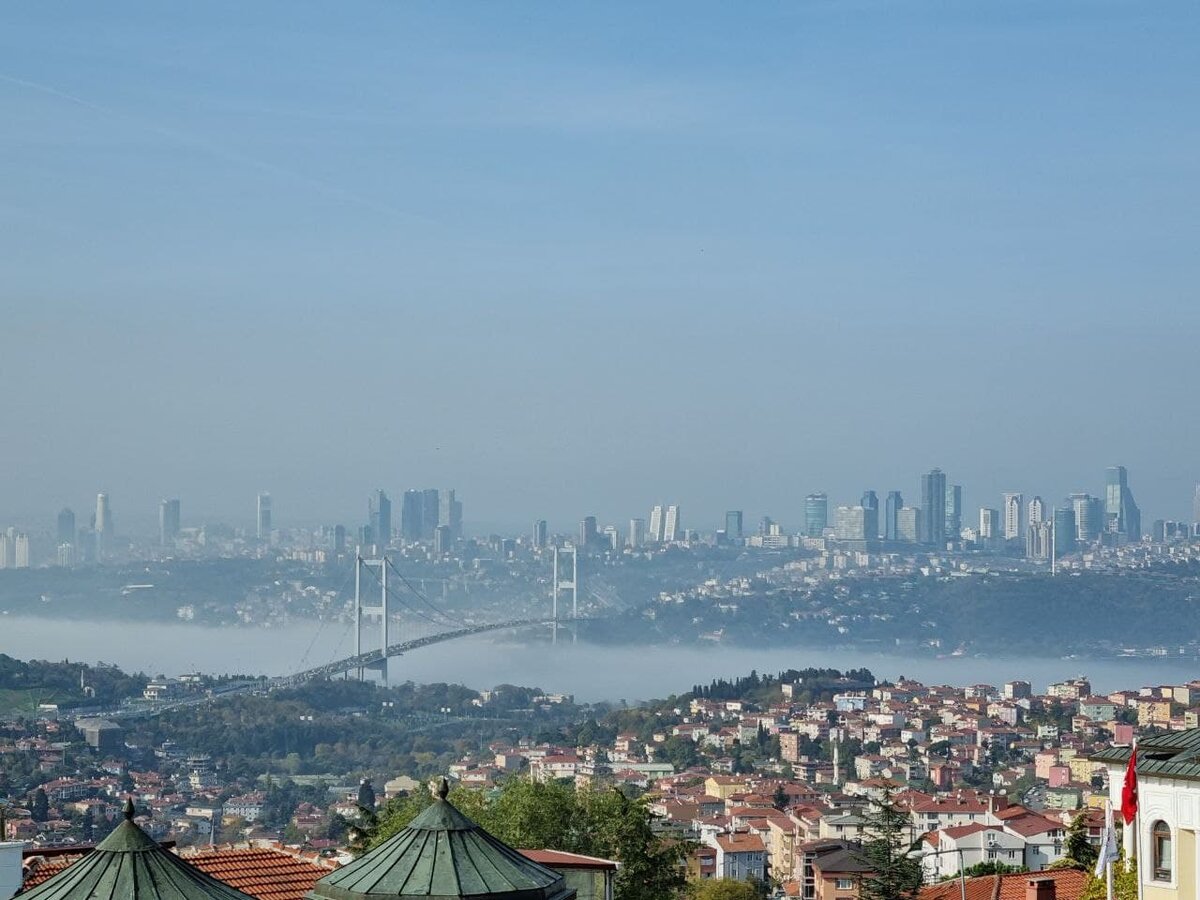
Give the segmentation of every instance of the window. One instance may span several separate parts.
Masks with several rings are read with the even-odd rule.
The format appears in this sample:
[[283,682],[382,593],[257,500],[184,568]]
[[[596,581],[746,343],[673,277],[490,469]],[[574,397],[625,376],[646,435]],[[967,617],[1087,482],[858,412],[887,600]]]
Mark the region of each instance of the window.
[[1152,824],[1151,831],[1152,859],[1153,867],[1152,876],[1155,881],[1170,881],[1172,877],[1172,838],[1169,826],[1163,820],[1157,820]]
[[854,887],[854,878],[836,878],[836,890],[852,890]]

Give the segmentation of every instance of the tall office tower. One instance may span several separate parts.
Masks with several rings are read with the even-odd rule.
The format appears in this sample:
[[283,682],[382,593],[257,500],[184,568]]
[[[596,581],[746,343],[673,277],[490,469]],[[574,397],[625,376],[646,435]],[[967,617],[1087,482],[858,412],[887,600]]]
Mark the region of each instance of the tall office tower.
[[56,564],[60,567],[72,567],[75,563],[75,547],[73,543],[63,542],[58,545],[56,555]]
[[726,511],[725,518],[725,532],[727,540],[738,540],[742,539],[744,535],[743,526],[743,512],[739,510]]
[[1108,467],[1106,474],[1106,495],[1105,499],[1106,531],[1120,535],[1131,542],[1141,539],[1141,528],[1140,511],[1128,486],[1127,472],[1124,466]]
[[835,538],[841,541],[850,541],[861,542],[867,540],[866,521],[866,509],[862,506],[840,506],[835,509]]
[[680,513],[679,506],[675,505],[669,505],[666,510],[663,528],[663,535],[662,540],[665,542],[674,542],[678,541],[682,538],[680,527]]
[[456,494],[454,489],[443,490],[438,494],[439,500],[438,524],[450,526],[452,538],[456,540],[462,537],[462,503],[456,499]]
[[1047,521],[1046,510],[1043,499],[1039,496],[1035,496],[1029,503],[1028,508],[1028,525],[1032,525],[1042,523]]
[[159,541],[160,546],[172,546],[180,530],[180,502],[178,498],[160,500],[159,512],[159,526],[160,530]]
[[405,490],[402,500],[401,519],[401,537],[406,541],[412,542],[419,541],[422,537],[422,493],[417,490]]
[[1066,506],[1053,509],[1053,526],[1052,537],[1054,558],[1060,558],[1075,551],[1078,540],[1075,511],[1073,504],[1069,500]]
[[1004,495],[1004,540],[1011,541],[1025,536],[1025,495],[1010,492]]
[[1044,520],[1030,523],[1026,531],[1026,556],[1031,559],[1038,560],[1046,560],[1050,558],[1052,539],[1051,533],[1052,523]]
[[1194,489],[1193,500],[1193,509],[1192,513],[1193,525],[1200,522],[1200,484],[1197,484]]
[[947,485],[945,501],[945,538],[954,542],[960,539],[962,528],[962,485]]
[[648,540],[654,543],[659,543],[663,541],[664,525],[664,509],[662,505],[655,505],[651,511],[649,523]]
[[924,517],[921,510],[916,507],[901,507],[897,512],[897,541],[913,543],[924,543]]
[[31,550],[29,536],[23,532],[19,532],[15,535],[14,542],[14,568],[29,568],[31,564]]
[[583,548],[589,548],[596,544],[598,535],[597,526],[597,521],[595,516],[587,516],[581,521],[579,531],[579,546]]
[[422,495],[421,539],[432,540],[435,536],[435,532],[440,520],[440,502],[438,489],[424,489]]
[[811,538],[818,538],[822,536],[825,529],[828,525],[828,499],[826,494],[822,492],[816,492],[806,496],[804,503],[805,535]]
[[[942,470],[936,468],[921,476],[922,526],[923,542],[943,549],[946,542],[946,515],[947,511],[946,496],[946,479]],[[954,538],[959,537],[955,533]]]
[[[1068,503],[1073,512],[1074,518],[1075,538],[1077,542],[1084,544],[1094,543],[1099,537],[1104,527],[1104,506],[1103,501],[1086,493],[1074,493],[1069,496]],[[1062,544],[1058,547],[1062,551]]]
[[532,530],[532,546],[536,549],[541,549],[547,546],[548,542],[548,522],[542,518],[534,522]]
[[60,545],[65,543],[74,545],[77,539],[76,530],[76,518],[74,512],[69,508],[64,508],[58,513],[57,520],[57,543]]
[[384,548],[390,543],[392,534],[391,501],[382,489],[377,489],[369,498],[368,507],[370,524],[372,529],[375,543]]
[[884,539],[888,541],[894,541],[898,540],[897,522],[899,510],[903,508],[903,499],[900,491],[889,491],[885,501],[884,509],[883,530]]
[[97,496],[94,528],[96,536],[96,556],[97,560],[104,558],[111,552],[111,546],[113,538],[113,522],[108,493],[100,492]]
[[979,512],[979,534],[982,539],[994,541],[1000,537],[1001,533],[1001,518],[999,510],[992,508],[981,508]]
[[10,528],[5,532],[0,534],[0,569],[14,568],[15,542],[15,529]]
[[271,495],[266,492],[260,492],[257,497],[256,537],[261,541],[269,540],[272,529],[272,504]]
[[434,531],[434,551],[435,555],[442,556],[448,554],[452,548],[454,543],[454,539],[452,528],[448,525],[438,525]]
[[346,553],[346,528],[342,525],[335,525],[333,531],[333,548],[335,555],[340,557]]
[[607,548],[619,552],[622,548],[621,537],[619,531],[615,525],[606,525],[603,530],[604,537]]
[[630,547],[636,549],[642,547],[646,540],[646,520],[639,518],[631,518],[629,525],[628,543]]
[[864,510],[864,540],[877,540],[879,536],[879,502],[875,491],[867,490],[862,496],[860,503]]

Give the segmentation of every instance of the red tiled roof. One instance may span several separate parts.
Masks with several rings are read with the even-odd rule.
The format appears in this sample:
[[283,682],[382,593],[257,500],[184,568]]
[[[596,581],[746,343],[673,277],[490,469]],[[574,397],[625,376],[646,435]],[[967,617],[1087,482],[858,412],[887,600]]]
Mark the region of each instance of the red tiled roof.
[[182,855],[191,865],[230,886],[260,900],[301,900],[313,887],[318,880],[329,873],[337,864],[315,856],[303,856],[280,849],[268,848],[244,849],[219,848]]
[[[1080,900],[1088,881],[1088,873],[1080,870],[1070,869],[1057,869],[1031,873],[1014,873],[984,876],[966,879],[966,900],[1025,900],[1027,883],[1031,880],[1049,878],[1055,881],[1055,900]],[[956,879],[923,888],[919,895],[919,900],[960,900],[960,884]]]
[[578,854],[549,850],[535,850],[523,849],[518,851],[524,857],[542,865],[557,869],[568,868],[602,869],[615,871],[618,867],[618,863],[612,860]]

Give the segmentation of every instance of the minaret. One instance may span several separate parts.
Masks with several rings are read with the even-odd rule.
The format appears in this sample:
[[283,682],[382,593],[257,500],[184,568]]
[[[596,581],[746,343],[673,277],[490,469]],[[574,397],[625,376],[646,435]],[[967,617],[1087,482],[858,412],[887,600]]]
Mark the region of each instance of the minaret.
[[840,774],[840,741],[833,741],[833,784],[839,787],[841,783]]

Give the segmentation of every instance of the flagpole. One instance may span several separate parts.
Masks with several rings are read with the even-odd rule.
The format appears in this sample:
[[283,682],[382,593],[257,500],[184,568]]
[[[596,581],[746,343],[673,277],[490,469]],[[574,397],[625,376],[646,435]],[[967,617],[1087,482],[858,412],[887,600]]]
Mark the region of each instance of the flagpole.
[[[1106,801],[1106,845],[1103,851],[1107,854],[1111,845],[1107,843],[1113,840],[1114,820],[1111,798]],[[1114,900],[1113,871],[1113,866],[1114,862],[1110,856],[1105,865],[1106,887],[1106,900]]]

